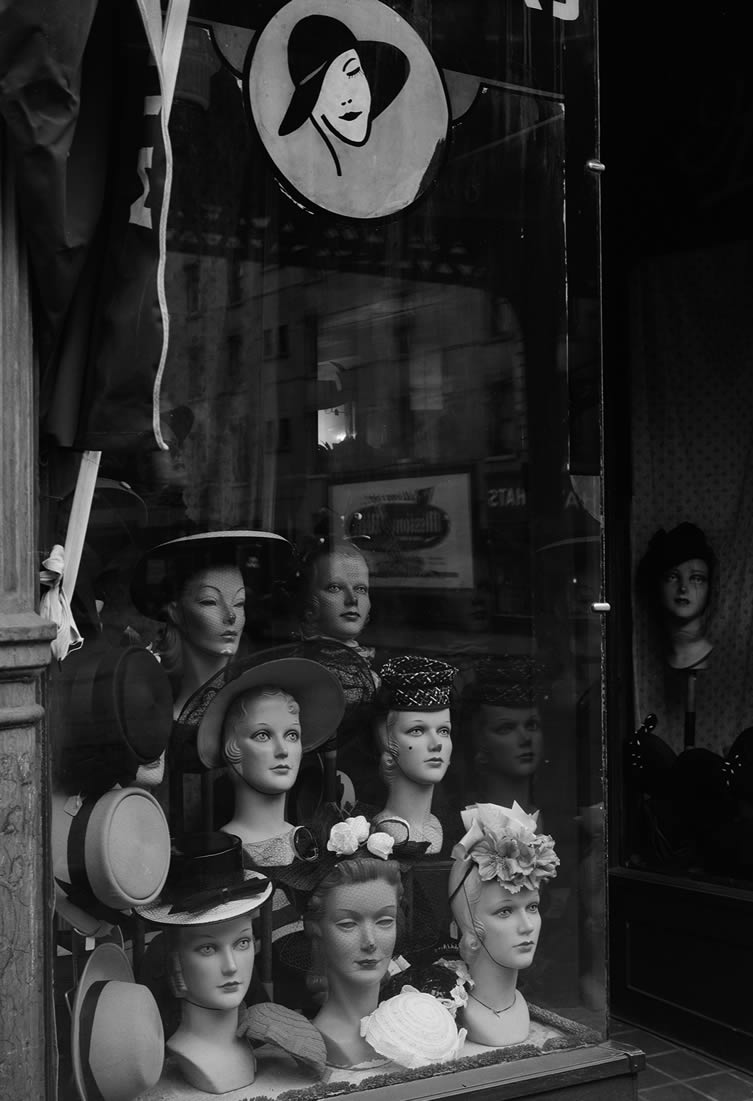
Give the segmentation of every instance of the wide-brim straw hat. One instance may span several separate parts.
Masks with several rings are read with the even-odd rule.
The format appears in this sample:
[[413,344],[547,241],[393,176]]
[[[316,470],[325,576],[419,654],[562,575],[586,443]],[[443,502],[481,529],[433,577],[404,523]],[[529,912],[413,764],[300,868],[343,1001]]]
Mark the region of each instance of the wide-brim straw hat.
[[303,751],[308,752],[323,744],[334,735],[343,717],[345,706],[345,698],[339,681],[328,669],[314,661],[304,658],[283,658],[259,662],[252,659],[229,669],[229,680],[210,703],[199,725],[197,744],[199,756],[206,767],[213,768],[224,764],[222,753],[222,728],[228,708],[236,698],[254,689],[268,686],[282,689],[296,700],[299,710]]
[[74,1078],[81,1098],[85,1101],[131,1101],[156,1084],[162,1073],[164,1061],[164,1038],[162,1022],[155,999],[147,987],[136,983],[129,961],[122,948],[112,943],[104,943],[97,947],[88,960],[74,994],[72,1009],[72,1059]]
[[273,586],[274,582],[287,579],[293,560],[293,547],[284,537],[271,532],[244,529],[200,533],[167,541],[148,550],[136,564],[131,582],[131,597],[136,608],[148,617],[161,618],[167,604],[178,598],[185,583],[191,575],[201,569],[217,566],[234,566],[240,569],[245,581],[262,593]]

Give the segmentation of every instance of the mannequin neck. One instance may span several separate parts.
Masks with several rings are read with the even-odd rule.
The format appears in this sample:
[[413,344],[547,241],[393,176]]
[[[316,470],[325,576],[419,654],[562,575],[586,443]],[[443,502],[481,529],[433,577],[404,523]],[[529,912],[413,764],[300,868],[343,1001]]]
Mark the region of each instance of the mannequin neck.
[[328,974],[328,993],[326,1003],[314,1019],[314,1023],[324,1036],[330,1038],[351,1066],[375,1058],[375,1051],[360,1034],[360,1020],[376,1010],[379,997],[379,982],[365,986],[345,983],[341,978]]
[[434,784],[418,784],[406,777],[397,766],[389,782],[389,792],[384,810],[403,818],[411,825],[415,827],[420,827],[430,815],[434,791]]
[[469,966],[469,971],[474,983],[472,991],[475,998],[496,1010],[503,1010],[512,1004],[516,995],[518,976],[518,970],[499,965],[491,958],[482,945]]
[[713,645],[706,636],[705,623],[705,617],[701,616],[692,620],[678,620],[673,617],[667,617],[666,624],[668,640],[667,660],[669,665],[674,668],[687,668],[697,664],[710,655]]
[[238,1022],[238,1008],[212,1010],[183,1000],[181,1004],[181,1024],[165,1045],[168,1053],[173,1056],[183,1077],[197,1089],[213,1094],[219,1094],[251,1084],[255,1078],[256,1062],[251,1046],[245,1039],[236,1037]]
[[234,1040],[238,1022],[238,1008],[220,1009],[210,1009],[184,999],[181,1002],[181,1024],[171,1039],[184,1035],[199,1036],[203,1042],[216,1044],[222,1046]]
[[235,796],[233,818],[221,828],[226,832],[238,835],[244,844],[253,844],[282,835],[292,828],[285,818],[286,792],[270,794],[261,792],[250,786],[234,769],[230,768],[229,773],[231,777]]

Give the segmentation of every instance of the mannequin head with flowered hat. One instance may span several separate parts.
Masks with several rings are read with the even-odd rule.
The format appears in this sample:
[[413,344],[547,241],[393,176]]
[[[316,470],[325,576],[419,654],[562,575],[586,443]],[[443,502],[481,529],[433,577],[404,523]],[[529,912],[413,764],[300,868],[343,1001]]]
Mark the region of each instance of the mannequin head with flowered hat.
[[466,833],[454,849],[448,887],[451,913],[460,933],[460,954],[468,968],[472,984],[463,1019],[472,1041],[493,1045],[521,1042],[528,1035],[529,1021],[525,1000],[517,989],[518,972],[532,965],[541,929],[540,889],[543,882],[555,876],[558,860],[551,837],[537,833],[537,816],[527,815],[516,802],[510,809],[494,804],[476,804],[461,812]]

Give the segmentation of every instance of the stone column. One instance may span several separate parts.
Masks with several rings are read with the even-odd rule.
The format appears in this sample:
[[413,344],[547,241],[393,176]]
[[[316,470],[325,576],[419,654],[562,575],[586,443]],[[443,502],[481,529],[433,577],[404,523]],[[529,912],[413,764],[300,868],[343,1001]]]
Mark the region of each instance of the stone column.
[[54,1098],[55,1058],[54,1027],[52,1019],[52,896],[46,821],[48,771],[42,708],[43,675],[49,663],[49,642],[56,629],[37,615],[38,571],[36,498],[36,410],[27,271],[16,213],[11,175],[0,131],[0,503],[2,518],[0,531],[0,1007],[0,1097],[48,1099]]

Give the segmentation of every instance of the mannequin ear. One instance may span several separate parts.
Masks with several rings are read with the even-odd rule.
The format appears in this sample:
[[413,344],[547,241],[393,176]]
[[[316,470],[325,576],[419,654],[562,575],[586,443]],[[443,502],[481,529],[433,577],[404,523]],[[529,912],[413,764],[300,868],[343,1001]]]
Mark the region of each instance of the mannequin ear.
[[181,631],[183,627],[183,617],[182,610],[177,601],[172,601],[168,603],[166,611],[169,622]]

